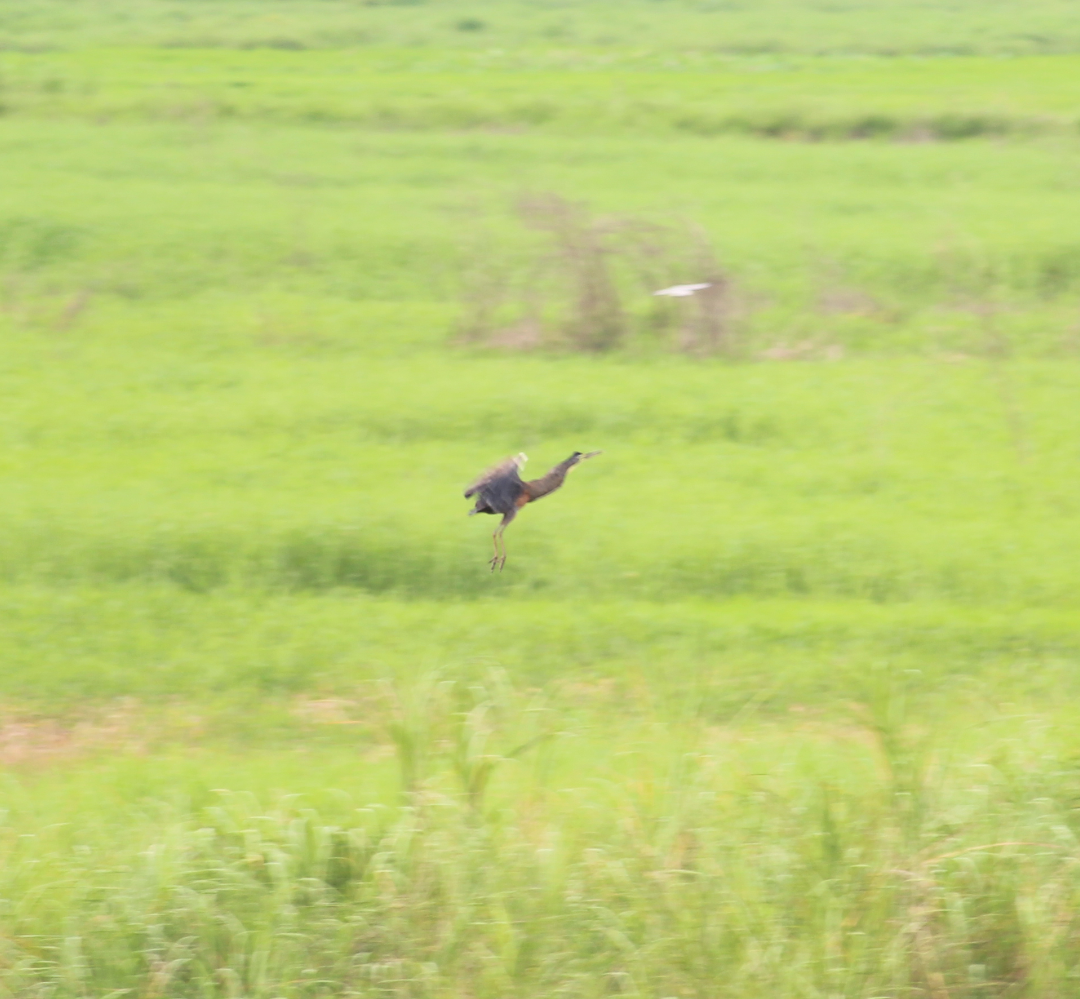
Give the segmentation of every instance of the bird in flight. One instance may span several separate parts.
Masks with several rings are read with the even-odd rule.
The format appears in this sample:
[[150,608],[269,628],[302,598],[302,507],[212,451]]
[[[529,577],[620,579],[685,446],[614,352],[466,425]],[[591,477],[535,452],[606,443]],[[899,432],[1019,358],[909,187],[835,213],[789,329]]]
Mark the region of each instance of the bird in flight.
[[653,296],[680,297],[688,297],[692,296],[697,292],[712,287],[712,283],[697,283],[695,284],[686,284],[676,285],[653,292]]
[[572,455],[555,466],[540,478],[527,481],[521,479],[520,472],[528,458],[523,452],[501,462],[480,476],[464,493],[465,498],[476,497],[474,508],[469,512],[469,516],[479,513],[502,515],[502,519],[493,534],[494,555],[490,562],[492,572],[498,567],[501,572],[506,560],[506,549],[503,533],[522,507],[553,492],[562,486],[570,470],[581,461],[603,453],[599,451],[584,453],[575,451]]

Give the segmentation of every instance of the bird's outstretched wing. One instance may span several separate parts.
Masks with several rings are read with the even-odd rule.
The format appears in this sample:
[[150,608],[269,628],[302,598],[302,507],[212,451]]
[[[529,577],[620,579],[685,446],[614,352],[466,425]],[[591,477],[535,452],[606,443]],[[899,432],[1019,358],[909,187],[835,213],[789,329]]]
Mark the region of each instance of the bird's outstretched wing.
[[469,498],[480,492],[485,491],[504,483],[509,484],[520,484],[522,480],[519,474],[527,459],[523,453],[503,460],[487,470],[472,483],[468,487],[464,494],[465,498]]

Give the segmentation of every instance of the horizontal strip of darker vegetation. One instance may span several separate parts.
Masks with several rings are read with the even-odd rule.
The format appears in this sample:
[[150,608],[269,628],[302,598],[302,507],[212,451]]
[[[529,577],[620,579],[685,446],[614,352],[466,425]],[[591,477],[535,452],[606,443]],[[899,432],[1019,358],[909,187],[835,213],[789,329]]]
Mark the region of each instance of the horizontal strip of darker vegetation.
[[1018,605],[1070,606],[1075,600],[1077,574],[1059,558],[1047,557],[1040,566],[1002,550],[970,551],[961,546],[928,554],[925,548],[892,542],[872,529],[860,535],[825,540],[791,533],[770,538],[737,533],[711,550],[640,551],[621,556],[598,553],[586,560],[550,552],[542,540],[525,538],[504,574],[491,575],[487,566],[490,542],[487,531],[460,531],[455,538],[401,539],[388,523],[372,522],[270,530],[154,525],[129,533],[56,529],[48,533],[32,526],[0,539],[0,582],[60,585],[165,584],[198,594],[238,586],[264,591],[317,592],[343,589],[408,598],[465,599],[498,596],[566,597],[587,594],[651,600],[739,597],[858,599],[885,603],[940,599],[969,604],[1006,602]]
[[569,133],[605,129],[615,133],[673,133],[704,137],[741,135],[756,138],[807,141],[893,140],[903,142],[952,141],[985,137],[1025,136],[1080,133],[1080,120],[1071,117],[954,111],[898,113],[871,110],[837,114],[817,113],[789,107],[762,110],[740,110],[696,104],[633,103],[613,106],[602,103],[562,104],[541,99],[502,104],[468,100],[405,100],[381,99],[352,103],[284,100],[272,103],[201,97],[120,100],[44,97],[9,89],[0,108],[4,114],[91,117],[100,122],[113,120],[206,121],[252,120],[289,124],[346,125],[381,130],[423,131],[454,130],[546,130]]

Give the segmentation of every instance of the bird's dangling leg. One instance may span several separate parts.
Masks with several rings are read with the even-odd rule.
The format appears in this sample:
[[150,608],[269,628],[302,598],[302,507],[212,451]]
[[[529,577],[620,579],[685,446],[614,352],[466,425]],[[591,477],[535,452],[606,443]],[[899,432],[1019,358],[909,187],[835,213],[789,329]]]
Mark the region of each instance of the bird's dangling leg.
[[501,572],[506,560],[506,554],[505,541],[502,526],[499,526],[493,535],[494,547],[494,556],[490,562],[491,571],[494,572],[497,567]]
[[[501,572],[506,562],[506,550],[504,534],[505,529],[517,514],[517,509],[513,508],[505,513],[502,520],[493,535],[493,539],[495,547],[495,555],[491,561],[491,572],[495,571],[496,565]],[[499,548],[500,542],[502,546],[502,551],[500,555]]]

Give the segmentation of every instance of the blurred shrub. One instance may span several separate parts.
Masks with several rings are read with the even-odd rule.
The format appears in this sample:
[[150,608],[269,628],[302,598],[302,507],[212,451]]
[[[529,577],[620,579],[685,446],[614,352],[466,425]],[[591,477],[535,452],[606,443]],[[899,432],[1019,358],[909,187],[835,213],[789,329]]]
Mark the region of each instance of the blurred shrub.
[[[706,233],[698,226],[661,225],[630,217],[595,217],[583,206],[551,193],[522,198],[517,205],[518,220],[538,236],[523,253],[496,253],[488,240],[468,251],[461,287],[462,312],[457,331],[458,342],[511,349],[549,348],[584,352],[605,352],[647,339],[672,349],[701,353],[734,353],[737,347],[731,279],[721,265]],[[687,297],[656,297],[655,291],[678,284],[701,284],[707,286]]]

